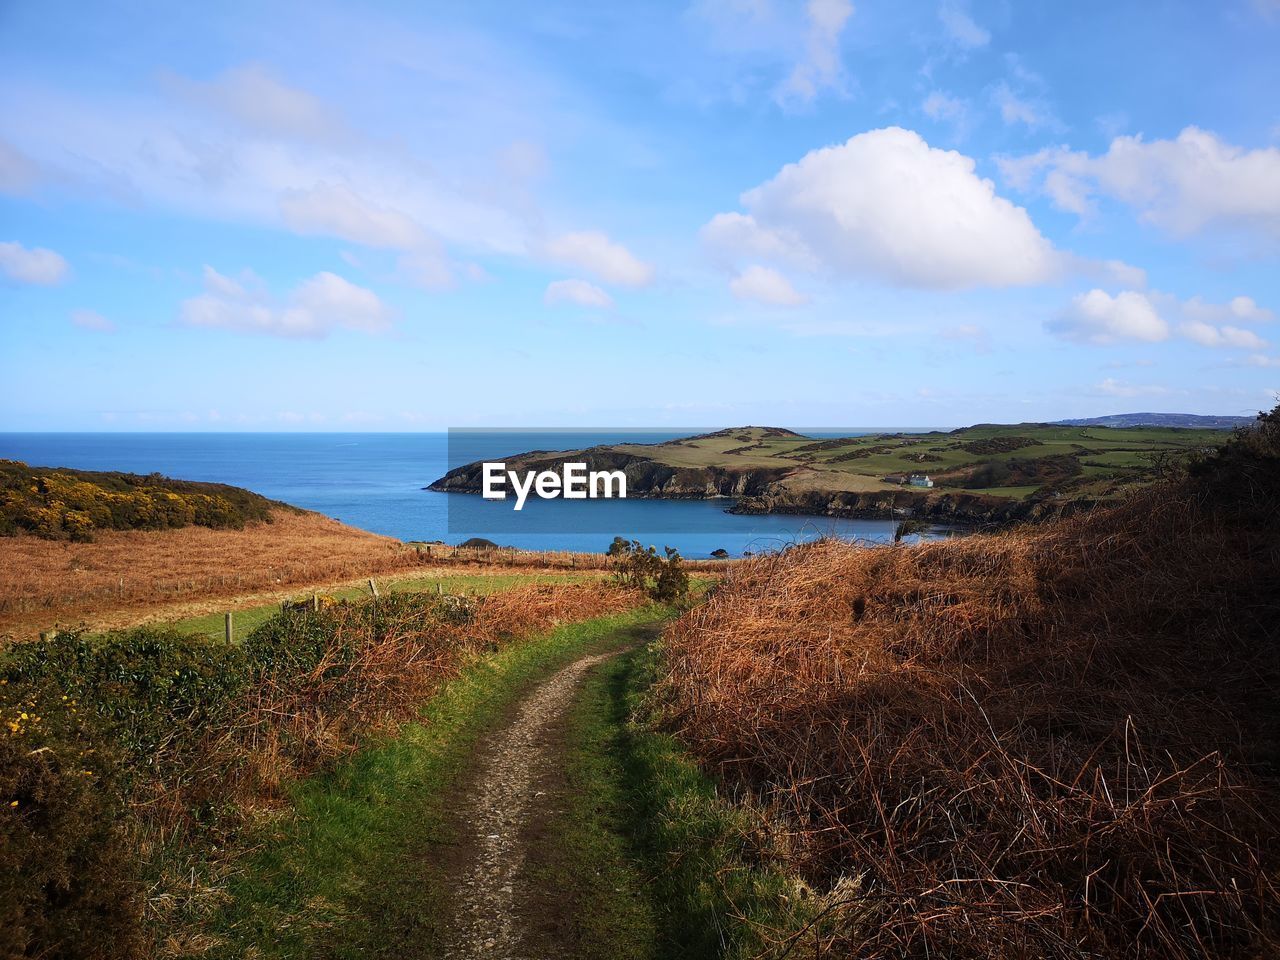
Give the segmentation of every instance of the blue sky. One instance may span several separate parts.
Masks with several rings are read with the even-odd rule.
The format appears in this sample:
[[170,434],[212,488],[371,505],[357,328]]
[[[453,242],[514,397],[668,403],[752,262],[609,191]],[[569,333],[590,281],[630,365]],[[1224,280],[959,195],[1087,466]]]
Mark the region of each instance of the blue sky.
[[1246,414],[1274,404],[1280,377],[1280,1],[1078,3],[701,0],[691,3],[243,4],[73,3],[6,0],[0,21],[0,430],[417,430],[470,425],[630,425],[953,426],[1146,410]]

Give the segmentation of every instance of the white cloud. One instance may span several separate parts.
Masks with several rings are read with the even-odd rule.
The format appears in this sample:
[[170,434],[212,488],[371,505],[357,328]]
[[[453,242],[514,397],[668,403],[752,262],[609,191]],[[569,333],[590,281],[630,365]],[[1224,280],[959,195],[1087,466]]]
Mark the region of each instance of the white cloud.
[[790,281],[777,270],[759,265],[751,265],[730,281],[730,289],[735,297],[775,306],[797,306],[807,303],[809,298],[795,290]]
[[799,264],[819,264],[837,275],[866,276],[903,286],[936,289],[1015,286],[1046,282],[1061,273],[1065,260],[1038,231],[1025,211],[996,194],[992,182],[975,175],[975,161],[958,153],[932,148],[915,132],[894,127],[858,134],[843,144],[812,151],[796,163],[787,165],[771,180],[741,195],[749,214],[720,214],[703,228],[703,239],[741,244],[727,253],[756,253],[769,248],[785,251],[780,257]]
[[583,269],[608,282],[628,286],[645,286],[653,280],[654,270],[651,265],[640,260],[623,245],[614,242],[605,234],[596,230],[564,234],[551,240],[545,246],[545,254],[554,261]]
[[1272,239],[1280,239],[1280,148],[1268,147],[1250,150],[1227,143],[1210,132],[1188,126],[1173,140],[1144,141],[1140,135],[1114,138],[1106,154],[1095,156],[1061,147],[1018,158],[1006,159],[1001,163],[1002,173],[1019,189],[1041,189],[1059,208],[1085,216],[1091,211],[1096,196],[1111,197],[1136,209],[1144,219],[1176,235],[1185,236],[1214,226],[1256,232]]
[[58,285],[67,277],[70,270],[66,260],[56,252],[45,248],[27,248],[17,242],[0,242],[0,273],[19,283],[46,286]]
[[797,102],[809,103],[825,88],[842,89],[843,73],[839,47],[841,35],[848,20],[854,13],[853,4],[847,0],[808,0],[805,7],[808,30],[804,56],[778,90],[776,97],[781,104]]
[[605,309],[613,306],[613,300],[604,290],[582,279],[564,279],[549,283],[544,294],[544,303],[551,305],[562,303],[570,303],[585,307]]
[[1068,308],[1046,325],[1050,332],[1065,339],[1094,344],[1107,344],[1125,340],[1156,342],[1166,340],[1175,329],[1169,318],[1174,318],[1178,335],[1203,346],[1258,350],[1264,349],[1267,343],[1252,331],[1229,324],[1212,323],[1233,317],[1270,318],[1270,312],[1259,307],[1249,297],[1238,297],[1223,305],[1206,303],[1198,296],[1185,301],[1161,292],[1122,291],[1112,296],[1099,288],[1074,297]]
[[985,46],[989,43],[991,36],[989,32],[977,24],[957,0],[944,0],[939,9],[939,17],[949,38],[958,45],[964,48],[976,48]]
[[316,97],[306,91],[284,84],[260,64],[246,64],[226,71],[211,83],[201,83],[175,77],[168,78],[171,84],[192,99],[214,108],[250,130],[270,135],[307,140],[328,140],[340,136],[344,128],[343,122]]
[[410,248],[422,241],[422,231],[410,218],[394,210],[381,207],[363,200],[346,185],[320,182],[310,189],[287,191],[280,196],[279,203],[282,219],[289,228],[303,235],[329,235],[373,247]]
[[1267,343],[1251,331],[1231,326],[1217,326],[1198,320],[1190,320],[1180,325],[1180,334],[1204,346],[1215,347],[1231,347],[1258,350],[1265,349]]
[[1210,322],[1234,321],[1238,322],[1267,323],[1276,319],[1273,311],[1259,306],[1252,298],[1245,296],[1237,296],[1225,304],[1219,305],[1204,302],[1200,297],[1193,297],[1185,303],[1184,309],[1188,317],[1195,320]]
[[1005,124],[1010,125],[1021,123],[1032,129],[1039,127],[1047,122],[1047,117],[1040,106],[1015,94],[1006,82],[1001,82],[992,90],[992,98]]
[[1057,318],[1047,325],[1051,332],[1065,339],[1097,344],[1108,344],[1120,340],[1155,342],[1167,339],[1170,333],[1169,324],[1159,316],[1155,306],[1145,294],[1133,291],[1123,291],[1113,297],[1099,288],[1074,297],[1069,307]]
[[71,320],[74,325],[80,328],[96,332],[111,333],[117,330],[116,324],[97,312],[83,309],[78,309],[71,312]]
[[967,102],[960,98],[955,97],[938,90],[933,90],[921,104],[921,108],[925,115],[935,120],[945,120],[955,122],[963,121],[967,114]]
[[204,271],[206,292],[182,302],[178,321],[186,326],[220,328],[242,332],[296,338],[322,338],[337,328],[373,333],[382,332],[389,328],[391,312],[373,291],[358,286],[332,273],[321,272],[299,284],[284,302],[278,302],[257,284],[247,287],[207,266]]

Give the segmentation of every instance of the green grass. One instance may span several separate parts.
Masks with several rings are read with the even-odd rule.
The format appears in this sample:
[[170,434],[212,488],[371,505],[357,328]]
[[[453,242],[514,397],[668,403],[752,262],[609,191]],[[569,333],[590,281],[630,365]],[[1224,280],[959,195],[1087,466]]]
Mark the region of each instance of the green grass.
[[449,787],[467,768],[478,740],[497,725],[506,711],[533,684],[584,653],[622,642],[627,630],[666,617],[665,610],[649,607],[630,613],[567,626],[538,639],[514,645],[480,660],[427,704],[421,722],[403,726],[399,736],[363,750],[329,774],[306,781],[291,794],[291,815],[256,840],[261,846],[229,888],[229,904],[209,930],[223,941],[213,957],[402,957],[419,953],[439,939],[449,900],[432,852],[450,841],[445,808]]
[[552,839],[560,850],[545,875],[575,902],[573,935],[565,939],[565,957],[668,958],[750,957],[765,948],[760,931],[795,931],[816,911],[799,886],[771,863],[756,841],[763,834],[758,814],[749,808],[728,803],[674,739],[635,719],[644,713],[642,701],[654,677],[656,648],[643,648],[611,659],[589,675],[570,716],[567,766],[575,800]]
[[[465,574],[434,577],[415,577],[393,580],[376,580],[381,593],[420,592],[434,592],[437,586],[445,593],[483,595],[530,584],[543,583],[581,583],[597,579],[604,574],[587,573],[573,574],[542,574],[505,573],[501,574]],[[163,625],[199,638],[219,640],[225,636],[224,611],[177,620]],[[280,611],[279,602],[233,609],[233,636],[239,641],[256,627]],[[369,596],[368,587],[349,587],[325,593],[339,599],[357,599]],[[299,591],[298,598],[310,597],[309,591]]]

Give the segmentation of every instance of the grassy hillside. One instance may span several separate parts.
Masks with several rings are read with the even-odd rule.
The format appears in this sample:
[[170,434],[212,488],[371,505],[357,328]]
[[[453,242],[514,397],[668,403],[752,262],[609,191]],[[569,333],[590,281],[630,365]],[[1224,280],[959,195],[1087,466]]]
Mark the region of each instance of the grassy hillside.
[[[1280,502],[1280,413],[1280,409],[1187,472],[1132,495],[1122,505],[1040,525],[912,547],[861,548],[834,542],[805,546],[739,566],[704,606],[686,615],[664,637],[665,661],[656,699],[666,727],[694,751],[727,792],[770,812],[781,864],[831,906],[828,929],[796,955],[920,958],[1250,958],[1276,955],[1280,942]],[[1009,436],[980,429],[961,432],[961,444]],[[774,929],[773,941],[795,947],[799,930]],[[1049,445],[1052,432],[1022,430]]]
[[658,445],[620,445],[610,448],[678,467],[788,468],[788,487],[842,491],[894,490],[898,484],[884,478],[926,472],[938,487],[1021,499],[1044,489],[1075,496],[1098,496],[1155,476],[1169,457],[1219,445],[1229,432],[1150,427],[1125,429],[1021,424],[1017,425],[980,425],[944,433],[888,434],[842,439],[815,439],[758,427],[733,429]]
[[22,462],[0,460],[0,535],[11,536],[24,532],[48,539],[90,540],[101,530],[155,530],[196,526],[238,529],[250,521],[268,521],[272,510],[286,507],[245,489],[220,484],[173,480],[157,474],[143,476],[129,473],[84,471],[65,468],[32,467]]

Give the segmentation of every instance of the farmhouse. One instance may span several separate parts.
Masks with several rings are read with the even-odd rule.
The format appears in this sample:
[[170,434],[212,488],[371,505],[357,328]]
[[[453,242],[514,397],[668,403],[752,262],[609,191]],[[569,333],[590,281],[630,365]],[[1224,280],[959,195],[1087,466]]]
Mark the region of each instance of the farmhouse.
[[907,481],[909,485],[914,487],[931,488],[934,486],[934,481],[926,474],[914,473],[909,476]]

